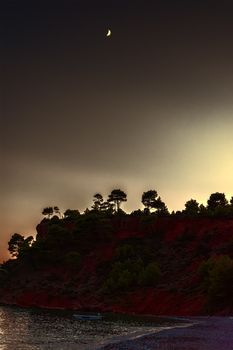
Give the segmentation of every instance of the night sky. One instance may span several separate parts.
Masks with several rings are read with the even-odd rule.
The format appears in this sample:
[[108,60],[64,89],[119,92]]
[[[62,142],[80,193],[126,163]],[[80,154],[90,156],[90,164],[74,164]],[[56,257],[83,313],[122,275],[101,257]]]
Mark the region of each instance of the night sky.
[[[156,189],[170,210],[181,210],[188,199],[195,198],[201,203],[205,203],[210,194],[217,191],[226,193],[228,200],[233,194],[233,10],[223,1],[126,1],[113,0],[105,1],[2,1],[0,6],[1,42],[0,114],[1,118],[0,153],[1,166],[0,251],[4,259],[8,238],[16,232],[26,235],[35,234],[35,226],[42,218],[41,211],[45,206],[56,205],[63,210],[69,208],[82,210],[91,205],[93,194],[99,192],[106,196],[115,188],[120,188],[128,193],[128,201],[123,208],[128,211],[139,208],[142,192],[151,189]],[[112,37],[105,36],[109,27],[112,31]]]

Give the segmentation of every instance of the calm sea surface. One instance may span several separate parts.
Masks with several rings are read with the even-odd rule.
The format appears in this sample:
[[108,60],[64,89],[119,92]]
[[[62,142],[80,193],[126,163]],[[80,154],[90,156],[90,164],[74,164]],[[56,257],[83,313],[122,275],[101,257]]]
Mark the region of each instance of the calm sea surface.
[[35,350],[44,349],[67,350],[71,349],[84,350],[89,350],[96,349],[107,342],[115,340],[122,336],[123,337],[128,335],[132,336],[162,329],[165,327],[174,326],[174,322],[162,319],[133,317],[116,315],[105,315],[103,320],[97,321],[81,321],[74,319],[73,314],[66,312],[59,312],[14,308],[4,306],[0,308],[0,350]]

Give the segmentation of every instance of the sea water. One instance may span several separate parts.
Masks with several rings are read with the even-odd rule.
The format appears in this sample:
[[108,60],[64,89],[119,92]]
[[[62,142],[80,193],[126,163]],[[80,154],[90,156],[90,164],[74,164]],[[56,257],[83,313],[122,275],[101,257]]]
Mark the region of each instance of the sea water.
[[107,343],[128,337],[135,337],[141,334],[146,334],[173,326],[176,321],[147,317],[137,317],[106,314],[102,320],[87,320],[83,321],[75,319],[72,312],[63,312],[17,308],[0,306],[0,350],[47,350],[51,349],[58,350],[90,350],[97,349]]

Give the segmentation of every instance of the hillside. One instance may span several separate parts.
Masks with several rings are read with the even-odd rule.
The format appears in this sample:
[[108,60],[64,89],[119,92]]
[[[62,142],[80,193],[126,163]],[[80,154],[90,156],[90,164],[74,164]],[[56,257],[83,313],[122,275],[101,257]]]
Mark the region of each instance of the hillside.
[[3,265],[1,274],[0,302],[29,307],[34,306],[50,308],[64,308],[81,310],[130,312],[141,314],[176,315],[233,314],[233,219],[203,217],[191,218],[180,217],[132,216],[122,215],[110,217],[90,213],[74,218],[59,219],[55,216],[51,219],[44,219],[37,227],[37,239],[31,246],[21,250],[17,259],[10,260]]

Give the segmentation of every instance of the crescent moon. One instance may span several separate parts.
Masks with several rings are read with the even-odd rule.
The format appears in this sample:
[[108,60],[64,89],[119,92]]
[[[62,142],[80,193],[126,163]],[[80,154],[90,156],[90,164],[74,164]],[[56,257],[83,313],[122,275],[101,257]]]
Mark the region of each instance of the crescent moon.
[[110,29],[108,29],[107,34],[106,36],[108,37],[112,36],[110,35],[112,34]]

